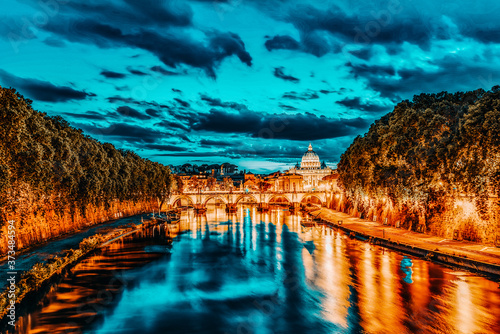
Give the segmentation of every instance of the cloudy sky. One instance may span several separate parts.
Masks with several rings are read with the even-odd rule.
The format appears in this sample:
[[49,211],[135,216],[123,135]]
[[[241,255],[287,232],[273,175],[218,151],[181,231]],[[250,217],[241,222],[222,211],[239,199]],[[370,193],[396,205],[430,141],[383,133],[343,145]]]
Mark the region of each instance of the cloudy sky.
[[12,0],[0,19],[0,85],[15,88],[34,101],[35,108],[51,115],[59,115],[97,140],[114,143],[115,147],[134,150],[142,156],[167,164],[224,162],[230,161],[253,171],[277,170],[293,165],[311,142],[322,159],[334,166],[341,154],[357,135],[363,135],[373,121],[392,110],[394,104],[421,92],[431,92],[488,89],[500,82],[500,26],[498,1],[434,0],[367,1],[201,0],[182,1],[172,0]]

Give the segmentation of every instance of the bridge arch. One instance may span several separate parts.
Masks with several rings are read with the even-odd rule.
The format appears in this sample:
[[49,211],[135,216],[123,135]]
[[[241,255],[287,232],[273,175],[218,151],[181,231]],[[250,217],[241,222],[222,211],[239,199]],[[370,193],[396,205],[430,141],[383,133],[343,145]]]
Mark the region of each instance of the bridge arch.
[[270,204],[273,199],[281,197],[281,198],[285,198],[289,203],[293,203],[293,200],[287,196],[287,194],[282,193],[280,194],[274,194],[267,199],[267,203]]
[[220,199],[226,204],[228,203],[227,199],[224,196],[216,194],[215,195],[211,195],[207,196],[204,200],[203,205],[206,206],[209,200],[214,199]]
[[324,205],[325,204],[323,199],[319,196],[316,194],[305,194],[301,199],[300,201],[301,203],[308,199],[309,198],[313,197],[317,199],[322,204],[320,205]]
[[183,199],[189,200],[187,201],[191,203],[190,204],[194,206],[195,203],[191,197],[186,195],[177,195],[179,196],[175,196],[171,201],[171,205],[174,206],[175,206],[177,202]]
[[236,200],[235,199],[235,204],[238,204],[238,202],[246,197],[250,197],[251,198],[257,203],[259,203],[259,201],[254,195],[248,194],[244,194],[239,196],[238,196]]

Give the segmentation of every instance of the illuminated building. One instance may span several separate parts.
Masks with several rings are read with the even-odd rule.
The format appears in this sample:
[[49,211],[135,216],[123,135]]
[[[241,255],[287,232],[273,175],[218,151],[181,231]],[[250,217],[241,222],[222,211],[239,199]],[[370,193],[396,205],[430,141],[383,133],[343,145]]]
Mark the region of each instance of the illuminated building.
[[313,149],[310,143],[308,149],[304,154],[301,161],[300,167],[297,165],[293,168],[288,171],[289,174],[297,174],[303,176],[303,190],[309,190],[313,189],[318,186],[324,177],[330,175],[334,173],[334,171],[324,163],[322,164],[319,157]]

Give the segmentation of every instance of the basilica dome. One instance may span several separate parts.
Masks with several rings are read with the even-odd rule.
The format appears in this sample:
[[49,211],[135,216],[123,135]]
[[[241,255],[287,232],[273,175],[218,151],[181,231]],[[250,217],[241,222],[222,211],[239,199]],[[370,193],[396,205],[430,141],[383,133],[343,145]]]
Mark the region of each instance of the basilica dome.
[[319,157],[313,150],[311,144],[309,144],[308,151],[305,152],[302,158],[301,164],[301,168],[321,168],[321,165]]

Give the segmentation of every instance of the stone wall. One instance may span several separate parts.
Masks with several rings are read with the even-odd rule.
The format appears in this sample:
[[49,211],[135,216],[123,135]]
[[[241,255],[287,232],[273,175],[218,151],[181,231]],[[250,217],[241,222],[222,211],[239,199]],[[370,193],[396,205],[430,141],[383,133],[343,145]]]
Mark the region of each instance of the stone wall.
[[490,197],[485,202],[483,214],[479,214],[476,198],[463,196],[448,197],[443,200],[443,209],[432,216],[420,209],[403,205],[393,206],[390,201],[364,200],[352,201],[343,194],[334,197],[329,207],[335,210],[346,213],[352,216],[378,222],[390,226],[437,235],[449,239],[467,240],[492,245],[497,242],[497,235],[500,240],[500,200],[496,197]]

